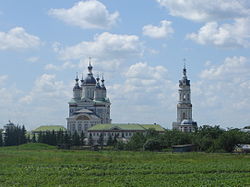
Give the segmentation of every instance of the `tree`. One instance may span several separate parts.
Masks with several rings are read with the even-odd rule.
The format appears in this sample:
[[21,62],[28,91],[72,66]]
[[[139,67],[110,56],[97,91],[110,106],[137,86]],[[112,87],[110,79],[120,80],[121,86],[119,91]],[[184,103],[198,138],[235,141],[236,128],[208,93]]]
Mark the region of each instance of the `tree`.
[[130,150],[137,150],[142,149],[144,144],[146,141],[146,139],[144,135],[142,134],[144,133],[140,133],[138,132],[134,134],[131,138],[127,145],[127,148]]
[[36,135],[37,134],[33,133],[31,140],[32,143],[36,143],[37,142],[36,139]]
[[5,132],[4,141],[4,145],[6,146],[19,145],[27,142],[26,135],[26,131],[24,125],[21,129],[21,127],[17,125],[10,125],[12,126],[7,126]]
[[3,146],[3,140],[2,131],[0,129],[0,146]]
[[80,137],[80,145],[83,146],[84,146],[85,142],[84,143],[85,137],[85,136],[82,130]]
[[64,142],[62,143],[70,145],[71,143],[70,135],[69,135],[67,131],[66,132],[64,136]]
[[43,138],[44,140],[43,135],[43,134],[40,130],[38,134],[38,138],[37,142],[40,143],[44,143]]
[[75,131],[72,137],[72,145],[77,146],[81,145],[80,144],[80,138],[77,132],[78,131]]
[[159,134],[159,132],[158,132],[154,129],[152,128],[150,128],[146,130],[146,136],[144,136],[148,139],[151,138],[152,139],[153,138],[157,138]]
[[102,150],[103,148],[104,140],[103,133],[100,133],[100,134],[99,138],[97,142],[101,147]]
[[56,134],[56,138],[57,144],[63,144],[64,142],[64,131],[63,131],[60,129]]
[[89,136],[88,144],[91,146],[94,144],[92,136],[92,133],[90,133]]
[[160,151],[161,149],[161,144],[159,140],[155,139],[148,139],[143,146],[144,151],[145,150],[154,151]]
[[107,144],[107,146],[112,146],[113,144],[113,139],[111,135],[112,134],[109,134]]
[[20,144],[24,144],[27,143],[26,130],[24,124],[20,130],[20,128],[18,129],[20,134],[19,133],[20,139]]
[[221,148],[223,149],[227,152],[232,152],[237,144],[239,144],[243,143],[242,138],[242,132],[239,132],[241,131],[234,129],[230,129],[232,130],[225,131],[219,138],[219,142],[217,143],[219,143]]

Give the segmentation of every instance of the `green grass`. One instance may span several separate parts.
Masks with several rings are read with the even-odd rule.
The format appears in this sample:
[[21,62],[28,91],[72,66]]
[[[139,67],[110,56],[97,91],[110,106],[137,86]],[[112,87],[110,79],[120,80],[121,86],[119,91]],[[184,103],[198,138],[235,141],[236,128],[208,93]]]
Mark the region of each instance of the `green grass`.
[[82,186],[92,187],[97,186],[111,187],[116,186],[124,187],[145,186],[155,187],[166,186],[250,186],[250,155],[224,154],[190,153],[180,154],[149,152],[132,152],[100,151],[101,152],[81,151],[57,150],[55,147],[42,144],[27,144],[19,146],[0,148],[0,186]]

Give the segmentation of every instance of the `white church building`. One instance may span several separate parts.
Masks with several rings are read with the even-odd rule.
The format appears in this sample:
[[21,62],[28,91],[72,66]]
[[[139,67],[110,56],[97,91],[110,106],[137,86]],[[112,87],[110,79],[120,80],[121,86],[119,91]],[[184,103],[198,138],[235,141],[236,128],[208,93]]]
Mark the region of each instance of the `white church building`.
[[73,97],[69,103],[69,116],[67,119],[67,130],[72,133],[76,132],[80,133],[82,132],[87,136],[87,129],[97,124],[111,124],[110,113],[110,106],[111,104],[109,99],[107,96],[107,92],[106,88],[104,84],[104,78],[100,79],[99,77],[95,78],[92,72],[93,67],[89,61],[88,74],[84,80],[82,76],[80,86],[78,76],[76,76],[75,83],[73,90]]
[[172,126],[173,130],[178,130],[184,132],[194,132],[197,127],[197,122],[193,121],[192,116],[192,110],[191,97],[190,80],[188,80],[186,73],[186,68],[184,65],[183,72],[183,76],[181,80],[179,80],[179,100],[177,106],[177,122],[173,122]]

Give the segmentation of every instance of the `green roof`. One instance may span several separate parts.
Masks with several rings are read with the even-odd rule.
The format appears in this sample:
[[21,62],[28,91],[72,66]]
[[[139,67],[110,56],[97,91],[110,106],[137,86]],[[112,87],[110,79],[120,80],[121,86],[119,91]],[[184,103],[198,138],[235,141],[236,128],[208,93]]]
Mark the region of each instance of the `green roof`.
[[144,131],[151,128],[156,130],[157,131],[164,131],[165,129],[159,125],[143,124],[98,124],[88,129],[89,130],[97,131],[99,130],[103,131],[108,130],[112,130],[112,129],[117,127],[118,128],[122,130],[139,130]]
[[33,130],[34,131],[54,131],[52,130],[56,131],[63,130],[61,131],[66,131],[66,128],[64,126],[56,125],[52,125],[50,126],[41,126]]

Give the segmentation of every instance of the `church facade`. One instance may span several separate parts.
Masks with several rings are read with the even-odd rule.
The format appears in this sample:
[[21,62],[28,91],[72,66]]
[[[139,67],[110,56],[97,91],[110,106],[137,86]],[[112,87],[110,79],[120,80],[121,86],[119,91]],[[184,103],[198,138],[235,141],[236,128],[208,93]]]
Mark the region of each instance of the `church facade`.
[[177,122],[173,122],[172,126],[173,130],[178,130],[184,132],[193,132],[197,128],[197,124],[192,118],[192,111],[191,96],[190,81],[187,77],[187,72],[185,67],[184,65],[183,72],[183,76],[181,80],[179,80],[179,100],[177,106]]
[[110,113],[110,106],[111,104],[109,99],[107,96],[107,91],[104,82],[104,78],[100,79],[99,76],[96,79],[93,75],[92,71],[93,67],[89,61],[88,73],[85,79],[82,78],[80,82],[77,74],[75,81],[75,85],[73,88],[73,97],[69,103],[69,116],[67,119],[67,130],[72,133],[77,132],[80,134],[82,132],[87,136],[87,130],[91,127],[97,124],[111,124]]

